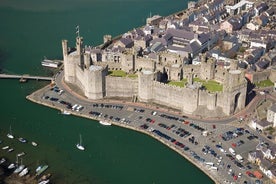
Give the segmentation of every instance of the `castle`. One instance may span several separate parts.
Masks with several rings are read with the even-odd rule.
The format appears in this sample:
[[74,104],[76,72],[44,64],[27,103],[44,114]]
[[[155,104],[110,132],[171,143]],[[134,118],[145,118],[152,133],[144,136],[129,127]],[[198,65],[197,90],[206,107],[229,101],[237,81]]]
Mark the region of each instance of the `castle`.
[[[247,87],[247,82],[244,76],[244,72],[238,69],[237,64],[233,61],[229,69],[221,68],[216,65],[214,60],[207,59],[205,55],[200,56],[201,63],[199,65],[183,64],[183,56],[177,54],[164,51],[156,53],[156,57],[150,58],[138,57],[136,52],[133,48],[124,50],[123,52],[117,52],[99,48],[83,48],[83,38],[78,36],[76,39],[76,50],[69,53],[67,40],[62,40],[63,55],[64,63],[64,78],[65,82],[79,87],[88,99],[98,100],[115,97],[136,99],[141,102],[160,104],[166,106],[179,110],[185,114],[189,114],[200,115],[209,117],[230,115],[242,110],[245,106]],[[219,92],[209,92],[203,88],[200,84],[193,82],[193,77],[197,77],[206,80],[215,80],[223,84],[223,91]],[[138,73],[138,78],[114,77],[108,75],[109,69],[114,70],[123,70],[128,73],[133,72]],[[165,79],[172,80],[180,80],[184,78],[188,78],[188,84],[184,87],[173,86],[160,82]],[[105,36],[105,44],[110,38]]]

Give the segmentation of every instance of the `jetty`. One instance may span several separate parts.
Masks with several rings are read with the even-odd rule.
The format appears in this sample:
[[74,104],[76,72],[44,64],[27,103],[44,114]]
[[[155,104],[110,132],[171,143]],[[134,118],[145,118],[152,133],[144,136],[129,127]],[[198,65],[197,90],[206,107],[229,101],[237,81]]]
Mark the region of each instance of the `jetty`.
[[19,75],[5,74],[0,74],[0,78],[3,79],[19,79],[21,81],[28,80],[26,79],[31,80],[38,80],[49,81],[53,81],[54,79],[53,77],[37,76],[32,76],[28,74]]

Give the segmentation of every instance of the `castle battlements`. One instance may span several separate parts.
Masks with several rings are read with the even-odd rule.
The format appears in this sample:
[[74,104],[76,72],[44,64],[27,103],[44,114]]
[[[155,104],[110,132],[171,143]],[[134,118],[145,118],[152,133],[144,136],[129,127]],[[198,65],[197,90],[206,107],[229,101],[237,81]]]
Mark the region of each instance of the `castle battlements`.
[[[205,80],[216,79],[215,62],[212,60],[208,60],[202,56],[201,61],[201,65],[183,65],[183,57],[174,53],[162,52],[154,54],[150,57],[136,57],[133,53],[133,49],[126,49],[122,52],[103,51],[92,49],[90,53],[85,52],[82,48],[82,38],[77,38],[76,42],[77,50],[68,55],[67,44],[66,40],[62,40],[64,63],[65,82],[77,85],[84,93],[87,98],[96,100],[113,97],[133,98],[135,95],[140,102],[153,102],[157,104],[168,106],[180,110],[185,113],[196,113],[198,108],[205,107],[210,110],[222,109],[223,113],[227,115],[231,114],[245,107],[245,101],[247,84],[244,78],[244,73],[239,71],[225,71],[221,76],[225,78],[225,84],[226,88],[222,92],[212,93],[200,89],[200,85],[196,85],[191,82],[193,77],[203,78]],[[113,77],[107,75],[109,69],[118,70],[123,70],[127,72],[138,72],[138,78],[133,79],[125,77]],[[188,84],[193,87],[182,87],[169,85],[159,81],[166,80],[166,75],[169,80],[181,80],[182,76],[188,77]]]

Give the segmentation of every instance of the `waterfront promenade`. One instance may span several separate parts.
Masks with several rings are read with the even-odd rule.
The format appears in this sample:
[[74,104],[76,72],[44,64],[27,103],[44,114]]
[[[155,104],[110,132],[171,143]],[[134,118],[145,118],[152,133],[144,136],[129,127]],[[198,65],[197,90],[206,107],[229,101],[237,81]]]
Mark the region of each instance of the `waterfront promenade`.
[[[208,175],[215,183],[222,183],[228,181],[232,181],[233,177],[228,174],[228,170],[224,167],[231,162],[224,154],[217,150],[218,157],[207,155],[202,152],[202,148],[207,145],[216,150],[215,145],[219,143],[226,149],[231,146],[229,142],[223,142],[219,135],[225,132],[240,127],[249,128],[243,123],[238,123],[238,117],[243,116],[249,113],[253,110],[257,103],[263,100],[264,96],[257,95],[252,102],[248,105],[246,109],[239,113],[233,116],[217,119],[206,119],[190,116],[184,118],[181,113],[172,109],[141,103],[134,103],[127,100],[123,101],[111,99],[106,99],[102,101],[91,101],[75,91],[79,91],[71,86],[66,85],[63,80],[63,74],[61,71],[56,77],[56,88],[64,90],[62,94],[55,92],[52,85],[47,86],[26,97],[31,101],[53,108],[60,110],[66,109],[66,107],[60,101],[67,102],[71,104],[80,104],[85,108],[78,112],[67,108],[73,115],[91,119],[109,121],[114,125],[134,130],[148,135],[164,144],[184,157]],[[254,149],[258,143],[258,140],[248,142],[245,135],[245,137],[239,137],[248,143],[236,150],[242,154],[246,158],[248,151]],[[191,126],[184,124],[184,121],[195,124],[203,128],[211,134],[206,137],[202,135],[202,132],[195,129]],[[186,137],[182,137],[177,133],[179,128],[184,129],[192,134]],[[113,106],[118,105],[122,106],[122,109],[104,108],[99,108],[94,104],[102,104],[105,106]],[[211,169],[205,165],[205,162],[212,162],[216,164],[217,171]],[[169,116],[177,117],[179,120],[165,119],[159,115],[163,114]],[[156,133],[157,130],[171,137],[170,141]],[[241,182],[243,180],[248,180],[252,179],[244,174],[243,177],[239,179],[237,183]],[[267,99],[275,100],[274,95],[266,95]],[[190,142],[190,138],[194,137],[197,143],[197,144]],[[92,115],[91,112],[96,112],[101,114],[100,116]],[[133,109],[142,109],[146,112],[137,112]],[[238,172],[243,172],[235,166],[231,166]],[[165,129],[159,126],[163,124],[170,128]],[[190,148],[187,150],[182,148],[180,143],[185,144],[184,148]],[[151,111],[156,111],[158,115],[153,115]],[[149,123],[148,118],[155,121]],[[142,128],[145,124],[148,128]],[[57,100],[48,100],[52,98]],[[117,118],[121,119],[118,121],[115,119]],[[214,130],[214,124],[216,127]],[[176,141],[171,141],[173,139]]]

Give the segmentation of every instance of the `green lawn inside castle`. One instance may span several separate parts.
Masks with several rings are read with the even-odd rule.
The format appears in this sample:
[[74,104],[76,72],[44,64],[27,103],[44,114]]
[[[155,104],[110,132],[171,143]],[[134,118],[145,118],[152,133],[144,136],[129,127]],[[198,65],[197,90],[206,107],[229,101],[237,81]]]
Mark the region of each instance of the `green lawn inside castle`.
[[121,70],[111,70],[113,71],[109,71],[108,73],[110,76],[117,77],[125,77],[132,78],[136,78],[139,76],[136,74],[127,74],[125,71]]
[[[205,80],[207,81],[198,78],[194,78],[193,80],[194,82],[198,82],[202,83],[202,85],[207,91],[212,92],[219,92],[223,90],[223,85],[222,85],[219,83],[213,80]],[[184,87],[187,82],[187,79],[184,79],[180,81],[169,81],[168,84],[171,85],[177,86],[180,87]]]

